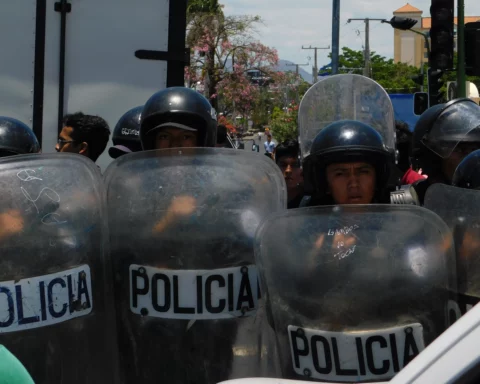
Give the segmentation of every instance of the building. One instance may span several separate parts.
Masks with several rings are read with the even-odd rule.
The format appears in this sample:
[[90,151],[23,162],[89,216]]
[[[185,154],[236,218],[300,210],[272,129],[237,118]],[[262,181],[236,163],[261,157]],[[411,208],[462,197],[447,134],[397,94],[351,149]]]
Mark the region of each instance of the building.
[[[427,50],[424,37],[411,31],[403,31],[395,29],[394,32],[394,62],[401,62],[418,67],[421,67],[422,63],[428,62]],[[429,33],[431,25],[431,17],[422,17],[423,11],[407,3],[406,5],[393,12],[393,16],[405,17],[417,20],[417,24],[412,29],[422,33]],[[472,16],[470,17],[465,17],[465,23],[480,21],[480,16]],[[454,18],[454,32],[456,36],[456,33],[457,17]],[[456,47],[456,37],[455,38],[455,49]]]

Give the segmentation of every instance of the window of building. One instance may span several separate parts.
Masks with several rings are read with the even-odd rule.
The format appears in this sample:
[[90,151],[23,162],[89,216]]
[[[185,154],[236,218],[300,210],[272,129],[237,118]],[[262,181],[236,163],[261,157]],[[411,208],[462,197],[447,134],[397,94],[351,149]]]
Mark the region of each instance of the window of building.
[[424,58],[428,59],[428,52],[424,52]]

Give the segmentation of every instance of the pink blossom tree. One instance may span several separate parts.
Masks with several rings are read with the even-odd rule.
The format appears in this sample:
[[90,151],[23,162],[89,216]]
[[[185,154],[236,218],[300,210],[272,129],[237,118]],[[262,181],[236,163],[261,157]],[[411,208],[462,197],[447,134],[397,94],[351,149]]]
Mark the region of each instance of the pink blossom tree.
[[262,21],[258,16],[225,16],[221,7],[216,1],[204,0],[198,0],[189,15],[187,37],[187,45],[191,47],[191,65],[184,70],[187,83],[192,84],[200,82],[202,86],[204,95],[211,100],[213,106],[218,108],[218,97],[222,98],[227,108],[234,107],[240,113],[245,114],[251,109],[258,91],[258,86],[253,85],[246,74],[248,70],[258,70],[268,78],[273,74],[273,68],[278,62],[278,55],[276,50],[267,47],[254,39],[255,26]]

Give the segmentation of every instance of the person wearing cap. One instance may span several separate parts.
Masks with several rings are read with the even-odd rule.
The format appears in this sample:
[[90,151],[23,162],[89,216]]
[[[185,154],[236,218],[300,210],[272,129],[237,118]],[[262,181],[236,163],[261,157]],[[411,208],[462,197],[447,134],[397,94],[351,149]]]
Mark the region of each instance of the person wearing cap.
[[128,153],[140,151],[142,150],[139,136],[141,117],[143,106],[138,106],[127,111],[118,121],[113,131],[112,139],[114,146],[109,148],[109,154],[111,158],[115,159]]
[[183,87],[171,87],[158,92],[151,96],[143,108],[140,129],[140,139],[143,150],[190,147],[214,147],[217,141],[217,123],[215,110],[204,96],[194,90]]

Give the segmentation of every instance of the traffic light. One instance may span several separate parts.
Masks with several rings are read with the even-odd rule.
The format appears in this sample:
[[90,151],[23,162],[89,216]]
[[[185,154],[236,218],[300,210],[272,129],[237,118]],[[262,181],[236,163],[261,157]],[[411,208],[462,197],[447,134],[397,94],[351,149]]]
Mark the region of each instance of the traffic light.
[[453,68],[454,40],[454,0],[432,0],[432,4],[430,9],[431,17],[431,27],[430,31],[431,45],[430,67],[434,69],[446,70]]
[[436,69],[429,69],[428,74],[428,79],[429,101],[429,107],[439,104],[443,102],[443,95],[440,90],[444,84],[442,80],[443,75],[443,71]]
[[410,76],[410,79],[414,81],[417,84],[421,86],[425,85],[424,84],[424,74],[417,74],[419,75]]
[[420,115],[424,113],[429,107],[428,100],[428,94],[424,92],[418,92],[414,94],[414,114],[416,115]]
[[471,23],[465,23],[465,52],[466,70],[466,74],[470,76],[480,76],[480,22],[475,22]]

